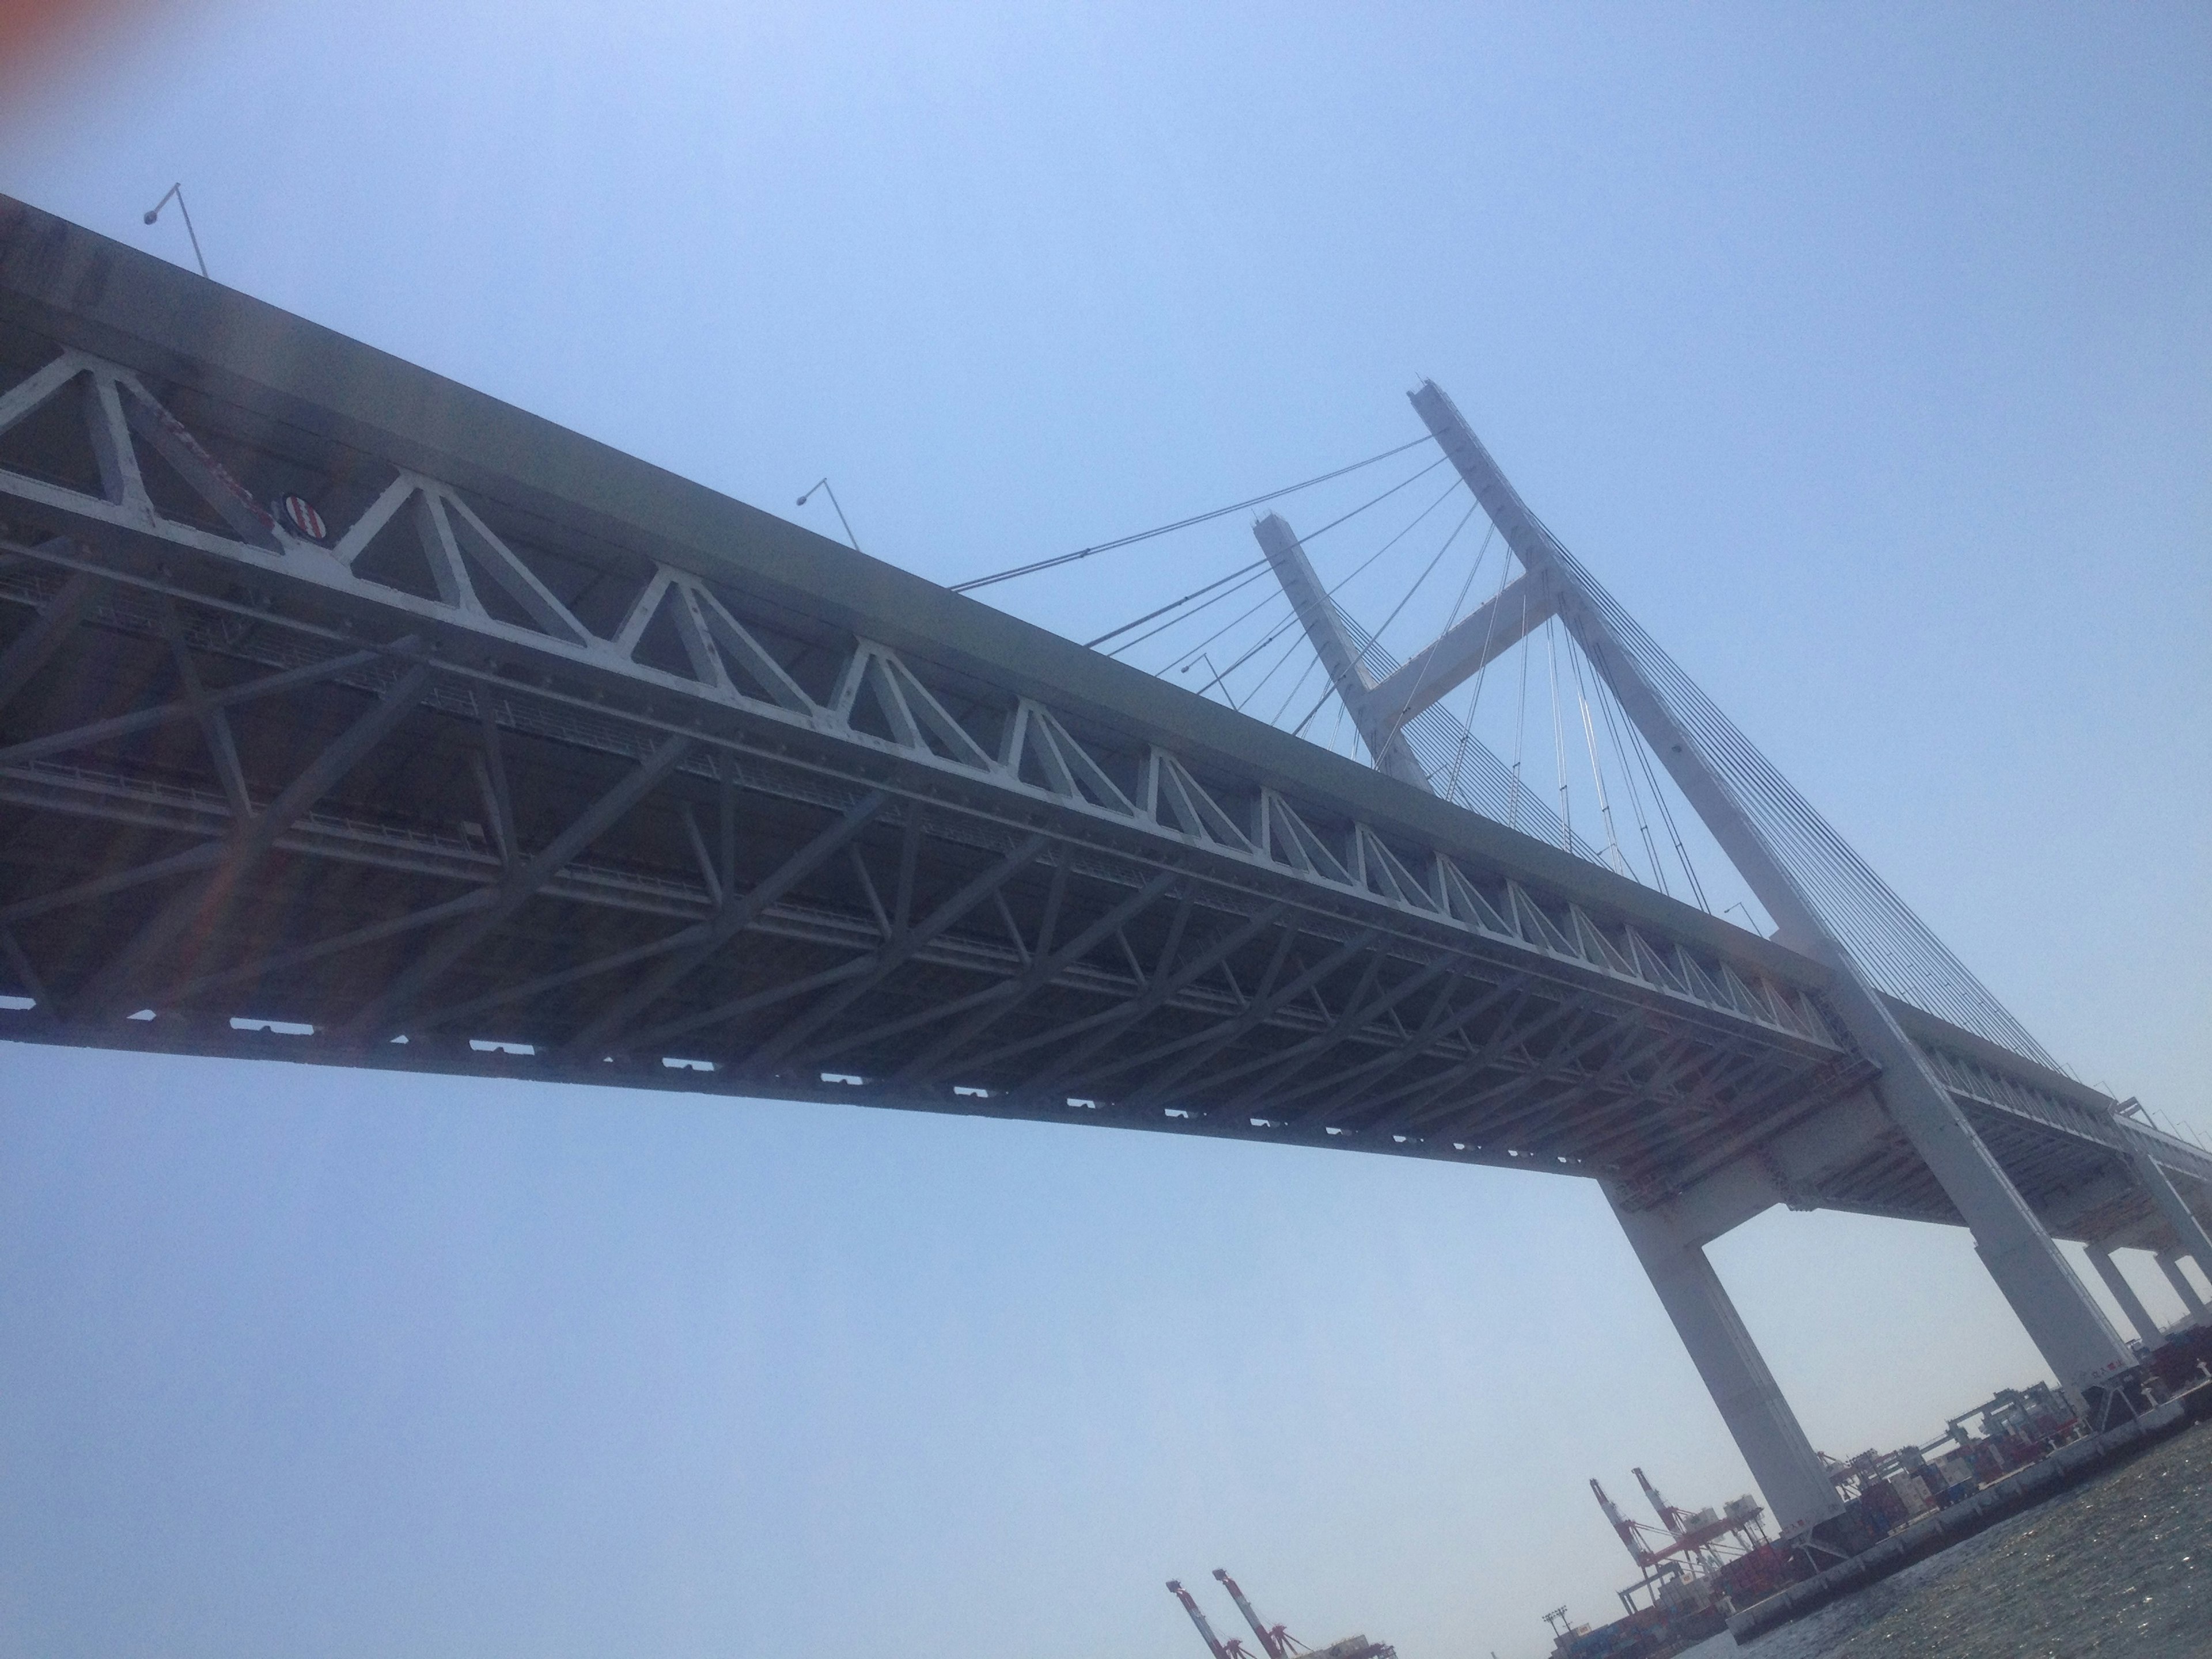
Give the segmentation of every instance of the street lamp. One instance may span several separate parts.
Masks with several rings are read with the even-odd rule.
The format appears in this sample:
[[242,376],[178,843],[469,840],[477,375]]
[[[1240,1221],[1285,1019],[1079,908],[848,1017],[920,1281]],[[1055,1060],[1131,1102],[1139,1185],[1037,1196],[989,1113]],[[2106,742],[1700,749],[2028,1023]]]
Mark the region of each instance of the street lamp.
[[143,215],[143,222],[150,226],[155,222],[161,210],[172,198],[175,199],[183,215],[196,258],[204,278],[209,278],[209,272],[182,193],[180,182],[173,185],[160,200]]

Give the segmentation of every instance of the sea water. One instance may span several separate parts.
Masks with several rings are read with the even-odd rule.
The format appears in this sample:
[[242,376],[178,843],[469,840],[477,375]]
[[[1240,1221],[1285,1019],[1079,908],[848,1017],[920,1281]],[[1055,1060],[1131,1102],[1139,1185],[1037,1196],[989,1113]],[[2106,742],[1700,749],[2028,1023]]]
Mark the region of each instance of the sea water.
[[1885,1580],[1740,1647],[1726,1632],[1686,1651],[1686,1659],[2212,1659],[2212,1424],[2200,1424],[2125,1464]]

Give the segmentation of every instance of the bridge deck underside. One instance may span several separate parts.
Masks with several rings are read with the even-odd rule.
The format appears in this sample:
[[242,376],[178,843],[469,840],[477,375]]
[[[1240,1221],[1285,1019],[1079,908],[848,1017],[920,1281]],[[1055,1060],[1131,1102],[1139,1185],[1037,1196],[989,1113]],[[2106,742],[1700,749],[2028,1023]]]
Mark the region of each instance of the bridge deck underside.
[[[18,758],[0,769],[8,981],[38,1000],[0,1031],[43,1040],[837,1100],[1230,1135],[1615,1176],[1653,1193],[1685,1185],[1852,1092],[1869,1069],[1830,1048],[1694,1018],[1598,981],[1267,884],[1030,813],[1019,821],[888,765],[693,740],[489,674],[433,673],[422,700],[232,885],[191,860],[237,833],[205,722],[184,717]],[[269,804],[400,684],[406,660],[179,595],[113,583],[0,717],[0,761],[51,739],[190,702],[185,665],[210,700],[274,674],[337,673],[228,703],[223,720],[248,799]],[[2077,1139],[1970,1103],[1978,1127],[2032,1201],[2063,1198],[2113,1164]],[[1819,1202],[1921,1219],[1953,1218],[1925,1168],[1899,1139],[1825,1181]],[[577,855],[490,921],[531,862],[675,740],[690,746]],[[69,575],[20,556],[0,578],[0,641],[21,639]],[[149,949],[149,921],[181,906],[191,921]],[[233,1018],[313,1027],[313,1035],[234,1028]]]
[[[1693,1016],[1598,981],[1264,880],[977,799],[889,763],[706,739],[458,666],[432,670],[416,702],[264,850],[231,872],[240,830],[223,772],[262,812],[406,687],[410,659],[186,598],[173,570],[167,595],[111,583],[0,717],[6,979],[39,1002],[0,1030],[58,1040],[562,1076],[1169,1127],[1668,1179],[1833,1096],[1863,1073],[1830,1046]],[[68,573],[18,556],[0,620],[2,649],[61,597]],[[600,817],[577,854],[541,874],[532,858]],[[195,697],[223,704],[221,747],[186,710]],[[312,1036],[234,1030],[234,1018],[313,1026]],[[283,690],[222,700],[268,675],[289,673]],[[167,708],[171,718],[101,738],[136,713]]]

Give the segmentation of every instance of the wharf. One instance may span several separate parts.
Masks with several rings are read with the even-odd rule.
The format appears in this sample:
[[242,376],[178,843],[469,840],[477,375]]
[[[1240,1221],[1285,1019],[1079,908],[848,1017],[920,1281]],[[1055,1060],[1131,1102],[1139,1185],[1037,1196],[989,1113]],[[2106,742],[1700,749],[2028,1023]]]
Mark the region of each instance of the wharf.
[[2212,1384],[2203,1384],[2142,1413],[2130,1422],[2069,1443],[1956,1504],[1922,1517],[1862,1553],[1735,1613],[1727,1624],[1739,1644],[1808,1614],[1838,1598],[1877,1582],[2053,1496],[2194,1423],[2212,1416]]

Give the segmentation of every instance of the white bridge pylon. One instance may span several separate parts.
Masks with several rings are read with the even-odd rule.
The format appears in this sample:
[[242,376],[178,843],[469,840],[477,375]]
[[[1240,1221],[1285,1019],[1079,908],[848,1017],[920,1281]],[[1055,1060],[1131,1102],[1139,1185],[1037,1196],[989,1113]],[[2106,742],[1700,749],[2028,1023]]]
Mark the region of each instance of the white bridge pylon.
[[[1779,940],[1826,963],[1835,974],[1834,1006],[1852,1042],[1882,1069],[1869,1088],[1964,1217],[1993,1279],[2057,1377],[2081,1399],[2131,1368],[2135,1358],[1884,1000],[1884,990],[1929,1007],[2043,1065],[2050,1057],[1856,854],[1532,514],[1445,392],[1425,380],[1410,395],[1413,404],[1521,568],[1491,599],[1379,680],[1373,677],[1290,524],[1272,512],[1255,525],[1255,536],[1376,768],[1422,789],[1436,786],[1403,734],[1409,721],[1556,617],[1778,927]],[[1607,1188],[1627,1235],[1785,1532],[1796,1532],[1841,1511],[1832,1484],[1704,1255],[1704,1244],[1784,1195],[1725,1169],[1668,1204],[1633,1207]],[[2183,1218],[2201,1264],[2212,1261],[2203,1231],[2155,1164],[2141,1158],[2133,1171],[2164,1213]]]

